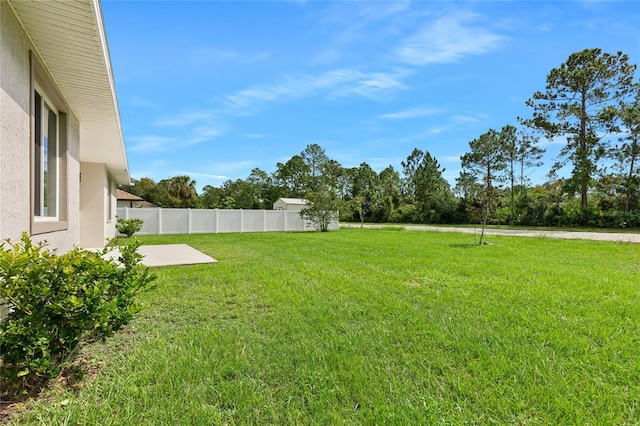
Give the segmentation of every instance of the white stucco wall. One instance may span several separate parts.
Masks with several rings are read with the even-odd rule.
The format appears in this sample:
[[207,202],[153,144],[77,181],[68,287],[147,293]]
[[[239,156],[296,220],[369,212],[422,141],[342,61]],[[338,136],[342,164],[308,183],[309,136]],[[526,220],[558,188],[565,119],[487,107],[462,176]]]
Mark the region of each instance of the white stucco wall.
[[30,137],[29,122],[29,44],[9,6],[4,2],[0,2],[0,139],[0,237],[15,239],[20,237],[21,232],[29,230],[30,223],[29,212],[29,141]]
[[[31,139],[29,109],[30,97],[30,70],[29,51],[34,50],[13,12],[6,2],[0,1],[0,171],[0,239],[18,240],[22,232],[30,232],[31,221],[30,204],[31,199],[30,180],[31,175],[30,158]],[[40,234],[33,236],[34,241],[46,240],[50,247],[63,251],[69,250],[79,242],[79,184],[78,180],[79,168],[79,123],[69,109],[67,113],[68,123],[68,155],[67,160],[68,182],[68,205],[67,214],[68,226],[66,230]]]
[[[80,189],[80,246],[87,248],[105,246],[106,240],[115,237],[116,210],[115,184],[109,181],[105,164],[81,162],[80,167],[81,178]],[[109,218],[109,199],[112,203],[111,216]]]

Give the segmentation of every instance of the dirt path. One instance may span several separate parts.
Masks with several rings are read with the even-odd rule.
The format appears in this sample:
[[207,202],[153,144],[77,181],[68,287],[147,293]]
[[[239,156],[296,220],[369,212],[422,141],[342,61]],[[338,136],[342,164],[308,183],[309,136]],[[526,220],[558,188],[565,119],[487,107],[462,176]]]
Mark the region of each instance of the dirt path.
[[[640,233],[583,232],[560,231],[548,230],[522,230],[500,229],[491,229],[487,228],[484,235],[500,235],[524,237],[542,237],[566,239],[578,239],[608,241],[615,241],[640,243]],[[411,225],[388,225],[364,224],[364,228],[382,228],[390,226],[396,226],[401,227],[407,230],[441,232],[449,232],[479,234],[481,230],[480,226],[472,228]],[[347,228],[360,228],[360,224],[347,223],[339,225],[342,227]]]

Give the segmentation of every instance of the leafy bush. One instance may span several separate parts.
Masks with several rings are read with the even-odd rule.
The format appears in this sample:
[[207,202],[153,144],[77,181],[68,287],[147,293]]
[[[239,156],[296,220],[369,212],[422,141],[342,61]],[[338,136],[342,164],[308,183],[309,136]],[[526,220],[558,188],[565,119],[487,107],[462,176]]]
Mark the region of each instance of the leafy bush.
[[27,234],[23,234],[20,243],[3,242],[0,246],[0,297],[6,300],[10,308],[7,318],[0,323],[0,353],[2,357],[2,367],[0,375],[7,385],[17,391],[31,388],[58,374],[62,363],[81,343],[106,337],[128,322],[140,308],[133,298],[156,277],[149,274],[148,268],[139,264],[142,256],[136,251],[140,244],[136,239],[120,247],[118,262],[103,258],[111,250],[106,248],[96,253],[78,248],[60,256],[45,248],[45,243],[33,244]]
[[122,235],[124,235],[128,238],[134,234],[142,229],[143,224],[143,220],[139,218],[132,218],[128,219],[118,218],[116,226],[117,231]]

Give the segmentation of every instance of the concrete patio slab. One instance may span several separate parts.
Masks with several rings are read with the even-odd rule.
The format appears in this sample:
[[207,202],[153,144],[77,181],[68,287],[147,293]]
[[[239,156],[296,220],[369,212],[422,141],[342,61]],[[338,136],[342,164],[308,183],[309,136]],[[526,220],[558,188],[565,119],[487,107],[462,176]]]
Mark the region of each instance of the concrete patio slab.
[[[143,255],[142,264],[149,266],[194,265],[192,264],[218,263],[215,259],[186,244],[169,244],[165,245],[143,245],[138,248],[138,252]],[[120,256],[117,248],[109,252],[109,257],[116,259]]]

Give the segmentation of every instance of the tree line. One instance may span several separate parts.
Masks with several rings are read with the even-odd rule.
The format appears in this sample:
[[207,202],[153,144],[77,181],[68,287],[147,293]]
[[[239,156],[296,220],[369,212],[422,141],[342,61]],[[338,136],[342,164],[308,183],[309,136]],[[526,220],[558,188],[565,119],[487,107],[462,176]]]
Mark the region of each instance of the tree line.
[[[637,164],[640,154],[640,84],[634,80],[635,66],[624,53],[609,54],[597,49],[587,49],[572,54],[561,66],[550,71],[544,91],[536,91],[527,102],[532,111],[531,117],[517,119],[517,125],[507,124],[499,130],[490,129],[469,142],[469,150],[461,157],[462,169],[453,186],[443,177],[444,167],[426,150],[415,148],[402,163],[399,171],[390,165],[378,173],[365,161],[357,167],[345,167],[329,157],[321,146],[313,143],[284,163],[278,163],[271,174],[256,167],[246,179],[228,180],[219,187],[207,185],[198,195],[194,180],[187,176],[178,176],[156,182],[149,178],[142,178],[124,189],[162,207],[269,209],[279,197],[307,198],[316,214],[338,210],[342,221],[391,223],[488,223],[554,226],[640,227],[640,175]],[[529,178],[533,170],[541,166],[545,151],[540,138],[562,142],[562,148],[544,183],[533,185]],[[566,167],[571,169],[567,177],[557,177],[560,170]]]

